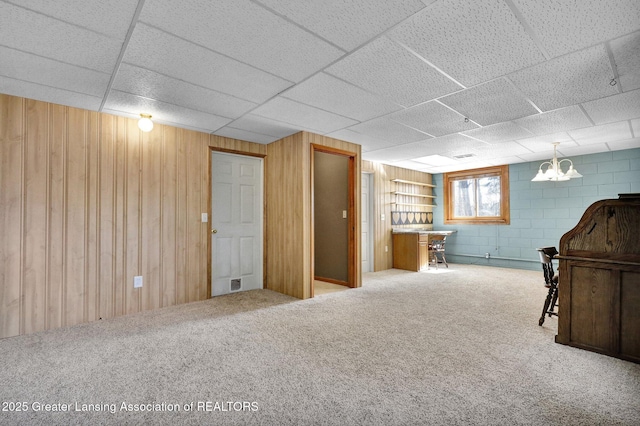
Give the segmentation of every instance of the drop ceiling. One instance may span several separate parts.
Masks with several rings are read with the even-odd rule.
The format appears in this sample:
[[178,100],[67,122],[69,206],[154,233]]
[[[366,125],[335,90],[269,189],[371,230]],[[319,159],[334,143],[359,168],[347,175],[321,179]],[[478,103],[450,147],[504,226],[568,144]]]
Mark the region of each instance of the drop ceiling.
[[265,144],[304,130],[360,144],[365,159],[432,173],[548,159],[553,155],[552,142],[558,141],[561,157],[640,147],[640,0],[317,0],[139,0],[0,0],[0,92],[133,118],[147,112],[159,123]]

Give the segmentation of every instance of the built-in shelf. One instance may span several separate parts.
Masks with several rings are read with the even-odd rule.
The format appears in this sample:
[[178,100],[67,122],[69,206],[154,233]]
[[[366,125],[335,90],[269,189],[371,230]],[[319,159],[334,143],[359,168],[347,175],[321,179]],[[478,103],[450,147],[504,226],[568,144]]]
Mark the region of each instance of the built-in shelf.
[[410,203],[406,203],[394,202],[391,204],[400,205],[416,206],[423,207],[436,207],[435,205],[431,204]]
[[432,198],[436,198],[436,196],[424,194],[409,193],[396,191],[396,192],[393,193],[396,195],[410,196],[415,197]]
[[433,188],[437,187],[436,186],[436,185],[420,182],[404,180],[402,179],[392,179],[391,181],[398,183],[403,183],[407,184],[423,186]]

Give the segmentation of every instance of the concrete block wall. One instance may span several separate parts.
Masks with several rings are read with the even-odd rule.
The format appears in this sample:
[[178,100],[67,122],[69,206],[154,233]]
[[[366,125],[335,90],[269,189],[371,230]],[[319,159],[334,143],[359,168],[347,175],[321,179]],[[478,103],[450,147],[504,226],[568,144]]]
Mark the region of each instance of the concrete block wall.
[[[571,157],[575,168],[585,177],[562,182],[530,182],[542,161],[514,164],[509,166],[511,223],[507,225],[443,225],[443,174],[433,175],[435,201],[437,205],[434,209],[434,229],[450,229],[458,231],[447,239],[447,260],[453,263],[467,263],[535,270],[541,269],[536,248],[547,246],[559,246],[560,238],[577,224],[585,211],[592,203],[602,199],[617,198],[619,193],[640,193],[640,148]],[[486,253],[490,255],[489,259],[484,258]]]

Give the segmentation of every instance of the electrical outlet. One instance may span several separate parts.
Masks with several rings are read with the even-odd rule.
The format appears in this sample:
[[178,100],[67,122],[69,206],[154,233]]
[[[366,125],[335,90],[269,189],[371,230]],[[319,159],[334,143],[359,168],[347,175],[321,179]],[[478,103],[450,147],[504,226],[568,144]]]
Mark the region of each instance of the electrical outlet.
[[488,253],[485,253],[485,258],[488,259],[490,258],[490,253],[486,252]]
[[381,214],[381,221],[384,221],[385,219],[385,214]]
[[347,210],[343,210],[342,213],[342,218],[345,219],[347,218]]
[[141,276],[135,276],[134,279],[134,288],[141,288],[143,285],[143,277]]

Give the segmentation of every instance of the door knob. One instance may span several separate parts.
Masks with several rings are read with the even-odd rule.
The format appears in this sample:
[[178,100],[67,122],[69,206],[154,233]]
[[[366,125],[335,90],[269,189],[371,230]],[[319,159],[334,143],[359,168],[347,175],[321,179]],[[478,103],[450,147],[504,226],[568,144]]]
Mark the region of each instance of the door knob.
[[216,234],[218,232],[217,229],[212,229],[211,232],[212,234]]

